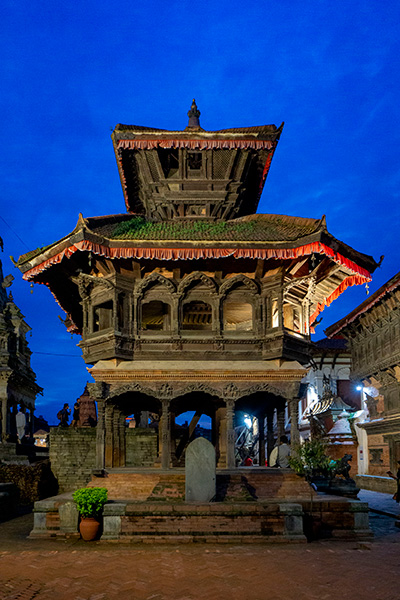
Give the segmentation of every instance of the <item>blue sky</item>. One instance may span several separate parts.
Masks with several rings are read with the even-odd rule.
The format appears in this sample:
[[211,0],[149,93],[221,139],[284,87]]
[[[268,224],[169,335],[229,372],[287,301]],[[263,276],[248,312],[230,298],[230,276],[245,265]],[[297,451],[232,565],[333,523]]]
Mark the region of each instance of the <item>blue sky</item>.
[[[358,250],[385,259],[370,285],[371,293],[399,270],[398,243],[400,172],[398,153],[400,130],[398,113],[400,81],[399,3],[359,0],[268,1],[182,1],[112,2],[84,0],[67,3],[3,0],[0,45],[0,107],[2,118],[1,154],[0,233],[4,240],[3,270],[14,275],[13,295],[34,332],[29,341],[38,383],[45,388],[43,398],[38,398],[38,411],[53,421],[61,403],[77,398],[89,377],[74,338],[67,334],[57,315],[63,314],[46,288],[36,285],[33,293],[7,258],[59,239],[74,228],[80,211],[86,216],[124,212],[124,203],[110,137],[111,130],[118,122],[174,129],[184,129],[191,100],[195,96],[201,112],[201,125],[207,129],[286,122],[258,211],[315,217],[326,214],[329,231]],[[324,314],[315,338],[323,336],[323,330],[365,299],[365,287],[347,290]]]

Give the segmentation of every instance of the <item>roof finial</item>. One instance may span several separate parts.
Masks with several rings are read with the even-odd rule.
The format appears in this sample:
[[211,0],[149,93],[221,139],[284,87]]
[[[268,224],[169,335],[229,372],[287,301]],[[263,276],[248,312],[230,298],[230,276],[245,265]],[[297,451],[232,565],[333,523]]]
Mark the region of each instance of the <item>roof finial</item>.
[[200,128],[200,123],[199,118],[201,113],[198,109],[194,98],[192,102],[191,108],[188,112],[189,121],[188,126],[190,128]]

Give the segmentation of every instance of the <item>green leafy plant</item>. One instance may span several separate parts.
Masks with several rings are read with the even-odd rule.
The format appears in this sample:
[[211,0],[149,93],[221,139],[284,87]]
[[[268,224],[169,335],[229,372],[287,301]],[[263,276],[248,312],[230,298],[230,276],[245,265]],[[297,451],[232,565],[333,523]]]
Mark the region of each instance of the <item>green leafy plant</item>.
[[107,501],[107,488],[81,488],[74,492],[73,499],[77,506],[78,511],[82,517],[97,517],[102,511],[104,506]]
[[331,477],[332,473],[332,460],[326,455],[327,446],[325,442],[320,439],[314,439],[305,442],[302,444],[294,448],[294,450],[289,458],[289,465],[297,474],[305,476],[308,481],[317,476]]

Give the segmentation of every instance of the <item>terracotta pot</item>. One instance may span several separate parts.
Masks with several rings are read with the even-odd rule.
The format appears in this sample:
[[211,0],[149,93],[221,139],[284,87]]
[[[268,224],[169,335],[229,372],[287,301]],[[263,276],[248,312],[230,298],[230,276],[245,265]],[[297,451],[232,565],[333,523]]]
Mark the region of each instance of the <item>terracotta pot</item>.
[[100,528],[100,524],[98,520],[94,518],[90,517],[82,517],[80,523],[79,528],[82,539],[86,541],[93,541],[96,537]]

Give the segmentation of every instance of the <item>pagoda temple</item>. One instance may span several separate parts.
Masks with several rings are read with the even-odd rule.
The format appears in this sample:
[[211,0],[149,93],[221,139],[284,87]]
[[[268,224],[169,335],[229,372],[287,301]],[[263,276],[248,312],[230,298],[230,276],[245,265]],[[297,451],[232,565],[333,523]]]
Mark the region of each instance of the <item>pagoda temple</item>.
[[[7,292],[11,285],[14,277],[10,275],[3,276],[2,262],[0,260],[0,409],[0,458],[12,458],[15,453],[15,443],[17,439],[16,416],[19,408],[25,413],[26,421],[26,432],[29,436],[33,436],[34,430],[34,416],[36,396],[44,391],[36,382],[36,376],[30,365],[31,352],[26,339],[26,335],[31,329],[24,319],[23,315],[15,302],[11,291]],[[0,237],[0,246],[3,250],[3,241]]]
[[[80,216],[73,231],[57,242],[21,256],[17,263],[25,280],[47,285],[67,315],[65,323],[69,332],[82,336],[79,345],[95,383],[90,384],[90,395],[97,400],[96,469],[109,469],[133,466],[126,416],[145,412],[157,416],[158,428],[151,431],[152,447],[145,466],[166,469],[183,465],[185,448],[202,413],[210,417],[218,469],[236,468],[234,423],[243,412],[259,418],[259,465],[265,466],[264,448],[273,449],[275,422],[278,435],[284,432],[285,409],[290,409],[292,443],[298,440],[298,390],[310,356],[312,327],[320,312],[350,286],[367,283],[377,265],[373,258],[356,251],[330,234],[324,217],[310,218],[255,213],[283,127],[268,125],[207,131],[200,126],[200,113],[193,100],[187,127],[179,132],[119,123],[111,133],[127,211],[121,214],[87,217]],[[174,419],[186,411],[196,412],[185,439],[175,437]]]

